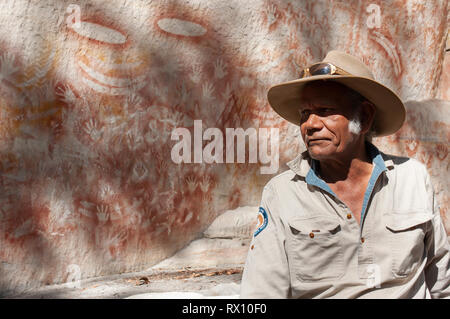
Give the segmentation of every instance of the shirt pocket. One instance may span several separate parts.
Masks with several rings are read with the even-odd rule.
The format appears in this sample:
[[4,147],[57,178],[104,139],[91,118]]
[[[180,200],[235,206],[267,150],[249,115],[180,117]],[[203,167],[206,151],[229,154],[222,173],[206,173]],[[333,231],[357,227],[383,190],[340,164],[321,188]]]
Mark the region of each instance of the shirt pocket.
[[392,270],[394,277],[403,278],[408,276],[415,271],[425,256],[425,239],[427,224],[432,219],[432,215],[424,211],[418,211],[412,212],[408,211],[406,212],[395,212],[391,213],[386,216],[386,227],[389,232],[389,240],[392,256]]
[[343,257],[343,251],[341,240],[341,228],[339,222],[325,217],[311,217],[313,218],[293,219],[288,221],[290,228],[288,246],[290,265],[292,270],[291,274],[301,281],[308,282],[336,279],[342,276],[344,272]]

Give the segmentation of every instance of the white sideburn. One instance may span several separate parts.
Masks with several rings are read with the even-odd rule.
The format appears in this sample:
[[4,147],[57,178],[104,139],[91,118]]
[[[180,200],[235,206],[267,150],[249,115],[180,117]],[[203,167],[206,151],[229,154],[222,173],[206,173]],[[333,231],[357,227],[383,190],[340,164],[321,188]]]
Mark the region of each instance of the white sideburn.
[[349,121],[348,128],[350,132],[356,135],[359,135],[361,132],[361,121],[357,118],[353,118],[353,119]]

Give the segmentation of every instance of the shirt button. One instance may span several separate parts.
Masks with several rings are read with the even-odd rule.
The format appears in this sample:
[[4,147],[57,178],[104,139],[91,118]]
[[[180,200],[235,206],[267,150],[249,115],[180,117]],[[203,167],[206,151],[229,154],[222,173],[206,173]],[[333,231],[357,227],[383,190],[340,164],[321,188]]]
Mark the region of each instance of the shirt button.
[[347,213],[347,219],[351,219],[352,217],[353,216],[349,213],[348,215]]
[[314,233],[312,232],[309,234],[310,238],[314,238]]
[[363,236],[361,239],[361,243],[364,243],[365,242],[365,238]]

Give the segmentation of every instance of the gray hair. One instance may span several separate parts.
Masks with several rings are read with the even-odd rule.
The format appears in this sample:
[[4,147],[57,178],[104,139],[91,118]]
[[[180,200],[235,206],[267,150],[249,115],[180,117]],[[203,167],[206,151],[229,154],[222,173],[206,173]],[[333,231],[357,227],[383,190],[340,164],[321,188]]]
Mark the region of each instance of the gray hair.
[[[365,102],[373,103],[356,91],[349,88],[348,93],[348,97],[354,112],[354,114],[349,123],[349,130],[355,134],[359,134],[361,130],[361,123],[362,119],[361,112],[361,104]],[[370,142],[371,142],[376,133],[373,122],[372,125],[368,132],[365,135],[365,139]]]

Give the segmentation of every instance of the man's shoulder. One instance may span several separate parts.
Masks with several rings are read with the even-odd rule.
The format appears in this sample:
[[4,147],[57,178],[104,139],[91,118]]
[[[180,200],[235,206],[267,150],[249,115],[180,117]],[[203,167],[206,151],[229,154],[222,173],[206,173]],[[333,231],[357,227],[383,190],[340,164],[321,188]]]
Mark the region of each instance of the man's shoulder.
[[416,159],[412,158],[393,155],[387,155],[383,154],[387,170],[387,176],[393,178],[396,184],[401,183],[402,187],[416,187],[420,184],[426,185],[429,180],[430,176],[427,169],[425,164]]
[[382,156],[385,162],[390,164],[396,169],[402,171],[408,171],[412,173],[426,173],[427,170],[425,165],[417,159],[413,158],[400,156],[389,154],[387,154],[382,152]]
[[288,169],[271,178],[266,184],[264,188],[270,188],[275,187],[275,188],[286,183],[287,181],[291,181],[295,176],[296,174],[290,169]]

